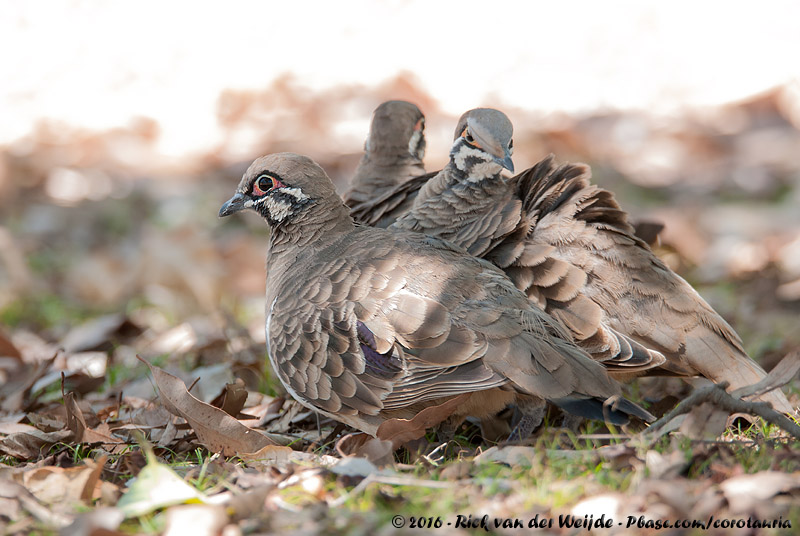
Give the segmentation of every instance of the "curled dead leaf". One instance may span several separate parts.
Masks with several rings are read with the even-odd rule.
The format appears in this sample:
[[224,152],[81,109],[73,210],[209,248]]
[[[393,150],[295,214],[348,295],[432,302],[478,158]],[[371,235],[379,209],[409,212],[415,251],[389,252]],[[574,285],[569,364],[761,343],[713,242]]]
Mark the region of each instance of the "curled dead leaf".
[[243,380],[238,378],[232,383],[227,383],[220,394],[214,399],[210,404],[221,409],[233,417],[237,417],[247,401],[248,393]]
[[280,444],[259,431],[248,428],[223,411],[201,401],[189,393],[182,380],[140,358],[150,369],[157,386],[161,402],[168,411],[185,419],[194,430],[200,442],[212,452],[219,452],[226,456],[256,452],[269,445]]
[[67,418],[67,426],[74,435],[73,439],[76,443],[97,444],[121,444],[121,440],[110,435],[92,429],[88,427],[82,412],[76,400],[73,392],[69,392],[63,395],[64,404]]
[[449,417],[461,405],[470,397],[472,393],[464,393],[439,405],[427,407],[411,419],[391,419],[382,423],[377,430],[376,438],[382,440],[391,442],[393,449],[397,449],[404,444],[424,436],[427,429],[439,424]]

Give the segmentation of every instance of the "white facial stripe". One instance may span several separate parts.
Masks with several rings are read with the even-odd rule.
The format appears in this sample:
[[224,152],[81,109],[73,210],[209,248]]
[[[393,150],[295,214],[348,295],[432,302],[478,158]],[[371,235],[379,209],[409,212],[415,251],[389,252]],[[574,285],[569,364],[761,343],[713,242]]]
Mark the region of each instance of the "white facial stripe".
[[[248,208],[260,205],[265,205],[270,213],[270,217],[275,221],[282,221],[292,213],[292,203],[285,200],[276,198],[272,196],[267,195],[255,200],[247,200],[244,207]],[[309,196],[302,192],[300,188],[293,187],[291,188],[281,188],[279,192],[287,194],[295,198],[298,202],[308,200]]]
[[[456,167],[462,171],[469,172],[468,179],[471,182],[476,182],[496,175],[500,173],[502,167],[494,161],[492,157],[485,152],[462,143],[457,152],[453,157]],[[467,169],[467,157],[473,157],[484,161],[473,165],[470,169]]]
[[290,188],[283,188],[279,191],[291,195],[299,201],[309,200],[309,196],[303,193],[301,189],[296,187]]
[[415,157],[420,158],[421,156],[417,154],[418,146],[420,142],[422,135],[422,130],[415,130],[412,135],[409,141],[408,148],[408,153]]
[[281,221],[287,217],[290,213],[291,205],[289,202],[277,199],[271,196],[264,196],[252,202],[252,206],[262,205],[266,206],[272,219],[276,221]]
[[291,212],[291,203],[271,197],[265,197],[265,204],[269,212],[272,219],[279,222],[284,220]]

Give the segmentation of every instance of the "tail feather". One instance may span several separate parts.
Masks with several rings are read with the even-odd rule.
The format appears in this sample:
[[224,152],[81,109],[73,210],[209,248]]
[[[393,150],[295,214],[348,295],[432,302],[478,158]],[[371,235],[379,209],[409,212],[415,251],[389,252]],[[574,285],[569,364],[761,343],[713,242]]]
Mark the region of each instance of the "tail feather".
[[[729,382],[727,390],[731,391],[757,383],[765,377],[766,373],[760,365],[736,347],[721,343],[715,333],[704,327],[697,329],[687,337],[687,355],[692,357],[688,361],[699,373],[716,383]],[[787,414],[791,414],[795,411],[780,388],[758,397],[758,400],[770,402],[775,410]]]
[[635,417],[646,422],[651,422],[655,420],[654,416],[636,404],[622,397],[613,397],[605,401],[599,398],[580,395],[577,394],[550,401],[562,409],[577,416],[595,420],[605,421],[615,425],[627,425],[630,421],[630,417]]

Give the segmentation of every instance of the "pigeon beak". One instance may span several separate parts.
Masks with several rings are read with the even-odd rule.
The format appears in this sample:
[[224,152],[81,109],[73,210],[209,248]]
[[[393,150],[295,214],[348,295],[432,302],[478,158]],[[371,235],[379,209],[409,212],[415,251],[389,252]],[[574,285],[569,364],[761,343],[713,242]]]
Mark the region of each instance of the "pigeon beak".
[[246,200],[245,196],[241,193],[237,192],[234,196],[222,205],[219,212],[219,217],[224,217],[239,211],[245,208],[245,204]]
[[506,151],[504,155],[504,158],[496,157],[494,159],[495,162],[503,167],[513,173],[514,171],[514,165],[510,154]]

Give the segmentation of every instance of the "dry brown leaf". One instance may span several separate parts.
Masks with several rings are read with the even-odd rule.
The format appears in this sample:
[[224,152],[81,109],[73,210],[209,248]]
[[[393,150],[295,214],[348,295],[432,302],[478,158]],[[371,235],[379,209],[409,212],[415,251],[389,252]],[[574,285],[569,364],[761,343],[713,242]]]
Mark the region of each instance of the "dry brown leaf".
[[718,408],[715,404],[709,402],[705,402],[693,408],[687,415],[680,427],[680,432],[693,439],[698,439],[713,440],[720,436],[726,429],[729,413],[728,411]]
[[76,467],[66,468],[51,466],[42,467],[27,471],[18,476],[24,486],[41,502],[50,505],[68,506],[82,502],[86,503],[94,499],[98,487],[100,475],[107,459],[105,455],[96,461],[89,459],[84,460],[84,465]]
[[119,509],[111,507],[100,507],[78,515],[72,523],[60,532],[60,536],[125,536],[126,533],[117,531],[117,529],[124,519],[124,515]]
[[130,333],[135,333],[141,330],[122,313],[115,313],[92,319],[70,330],[60,343],[66,352],[73,353],[89,351],[107,347],[111,347],[114,336],[123,332]]
[[361,433],[349,434],[341,438],[336,445],[337,451],[343,456],[355,456],[362,457],[379,466],[387,465],[393,462],[393,452],[408,442],[424,437],[427,429],[440,423],[448,417],[469,397],[471,393],[465,393],[436,406],[427,407],[411,419],[392,419],[382,422],[377,431],[377,437],[373,438],[366,434]]
[[184,383],[178,378],[140,358],[150,369],[156,384],[162,404],[173,414],[185,418],[197,435],[199,441],[212,452],[219,452],[227,456],[256,452],[269,445],[276,445],[277,443],[261,432],[248,428],[223,411],[199,400],[189,393]]
[[68,430],[62,430],[51,432],[43,432],[35,428],[34,430],[11,434],[4,438],[0,439],[0,451],[6,454],[21,460],[31,460],[38,459],[42,450],[43,449],[52,445],[66,440],[72,437],[72,432]]
[[5,422],[0,419],[0,435],[9,435],[19,433],[35,431],[36,429],[35,427],[27,424],[20,423],[15,421],[9,422]]
[[350,433],[343,436],[336,442],[335,448],[339,455],[343,457],[355,455],[359,448],[363,447],[372,437],[368,434],[361,432],[356,432],[354,433]]
[[108,457],[106,455],[102,455],[96,460],[86,458],[84,461],[85,465],[91,470],[89,477],[83,490],[80,497],[83,501],[88,503],[95,498],[97,487],[98,489],[99,480]]
[[[354,457],[347,457],[338,460],[330,469],[333,474],[355,477],[366,477],[379,471],[377,467],[366,458]],[[389,471],[389,474],[395,474],[395,471]]]
[[63,395],[64,405],[66,412],[68,428],[73,432],[74,436],[73,440],[77,443],[96,444],[118,444],[123,442],[119,439],[114,437],[92,429],[87,426],[83,413],[78,405],[73,392],[70,392]]
[[358,432],[348,434],[340,438],[337,442],[335,447],[340,456],[345,457],[353,456],[354,457],[365,458],[374,464],[380,466],[386,465],[393,462],[393,454],[395,450],[391,441],[377,439],[365,433]]
[[737,514],[749,513],[752,509],[756,502],[770,500],[775,496],[781,493],[788,493],[795,490],[800,490],[800,473],[788,474],[775,471],[763,471],[758,473],[742,475],[730,478],[721,483],[720,486],[729,504],[731,512]]
[[8,377],[5,384],[0,385],[0,410],[7,412],[15,412],[24,409],[30,404],[31,400],[26,400],[34,384],[41,378],[46,375],[56,358],[55,354],[50,359],[43,362],[38,362],[33,366],[27,366],[18,368],[15,372]]
[[366,443],[356,450],[355,454],[356,456],[365,458],[377,466],[381,467],[387,465],[392,464],[394,460],[394,451],[398,449],[391,441],[374,438],[370,438]]
[[269,445],[254,453],[246,453],[238,456],[251,467],[277,467],[283,469],[294,463],[303,462],[326,466],[336,464],[340,460],[332,456],[315,454],[306,452],[292,450],[291,448],[284,446]]
[[475,457],[474,462],[479,463],[495,462],[504,463],[516,467],[516,466],[531,467],[537,453],[537,449],[533,447],[508,445],[510,446],[499,447],[495,446],[491,447]]
[[256,484],[246,487],[244,491],[233,495],[225,506],[228,513],[232,521],[236,522],[242,520],[252,518],[263,513],[266,499],[275,486],[273,479],[267,477],[260,473],[256,475],[250,475],[240,478],[237,484],[241,486],[241,481],[248,479],[255,480]]
[[[283,412],[268,428],[271,432],[278,433],[285,433],[289,430],[294,419],[307,408],[292,398],[289,398],[288,402],[284,402],[285,407]],[[263,421],[267,421],[267,417],[265,415]]]
[[391,442],[395,450],[404,444],[424,436],[427,429],[437,425],[449,417],[461,405],[470,397],[471,393],[464,393],[439,405],[425,408],[410,420],[406,419],[391,419],[383,422],[379,427],[376,434],[377,439]]
[[243,380],[238,378],[232,383],[226,384],[222,391],[210,404],[221,409],[233,417],[237,417],[247,401],[248,393]]
[[22,354],[16,347],[10,339],[6,336],[2,330],[0,330],[0,357],[10,357],[16,359],[14,360],[22,361]]
[[[0,481],[0,498],[16,502],[25,510],[41,522],[51,526],[60,527],[66,526],[69,522],[69,518],[63,514],[55,512],[51,509],[41,504],[37,498],[22,484],[9,479],[3,478]],[[4,513],[9,510],[3,510]]]
[[663,454],[655,450],[648,450],[645,455],[645,463],[650,475],[654,479],[658,479],[677,478],[686,468],[688,464],[684,453],[678,450]]

